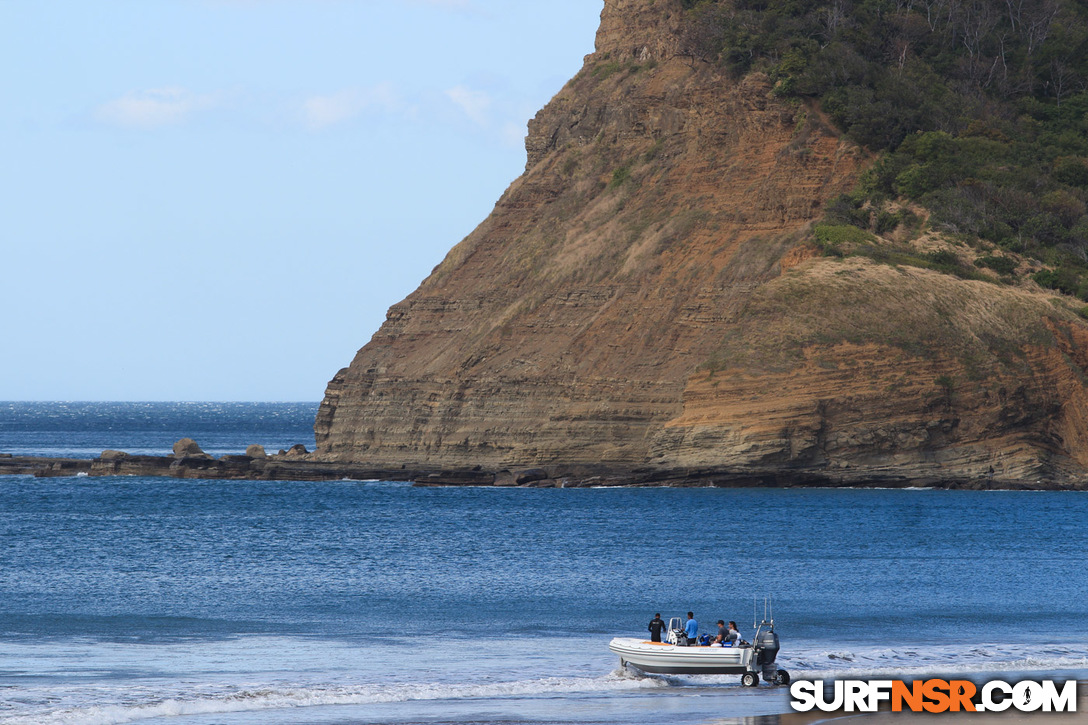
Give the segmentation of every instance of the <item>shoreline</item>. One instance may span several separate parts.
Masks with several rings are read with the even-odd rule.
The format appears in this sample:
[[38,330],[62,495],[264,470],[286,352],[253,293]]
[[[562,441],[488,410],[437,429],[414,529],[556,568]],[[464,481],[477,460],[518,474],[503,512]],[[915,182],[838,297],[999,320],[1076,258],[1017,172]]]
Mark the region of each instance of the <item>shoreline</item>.
[[0,454],[0,475],[30,475],[35,477],[108,476],[135,476],[188,479],[298,481],[375,480],[407,482],[426,487],[487,486],[517,488],[694,487],[748,488],[844,488],[889,489],[1088,491],[1088,481],[1046,479],[1030,480],[911,477],[889,473],[872,474],[832,475],[823,472],[791,470],[739,471],[722,468],[677,469],[627,468],[615,465],[551,465],[494,471],[478,466],[471,469],[444,470],[408,464],[392,469],[352,463],[319,460],[312,453],[285,452],[268,456],[226,455],[216,458],[206,454],[161,456],[138,455],[106,450],[97,458],[59,458]]

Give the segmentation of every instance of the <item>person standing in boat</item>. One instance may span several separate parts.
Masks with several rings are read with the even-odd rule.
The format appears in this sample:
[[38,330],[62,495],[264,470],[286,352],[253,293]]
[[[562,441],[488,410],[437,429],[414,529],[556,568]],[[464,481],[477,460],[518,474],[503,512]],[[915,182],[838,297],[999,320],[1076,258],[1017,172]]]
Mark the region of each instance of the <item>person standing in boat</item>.
[[649,622],[648,629],[651,635],[651,642],[662,642],[661,634],[666,625],[662,619],[660,613],[656,613],[654,619]]
[[687,614],[687,620],[685,624],[685,633],[688,645],[692,645],[696,643],[698,635],[698,622],[694,618],[693,612],[689,611]]

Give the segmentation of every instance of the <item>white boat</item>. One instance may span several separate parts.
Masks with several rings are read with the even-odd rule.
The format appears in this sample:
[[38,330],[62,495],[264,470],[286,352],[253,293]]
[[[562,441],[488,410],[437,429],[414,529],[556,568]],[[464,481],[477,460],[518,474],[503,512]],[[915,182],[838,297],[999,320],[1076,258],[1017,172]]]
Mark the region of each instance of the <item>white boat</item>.
[[654,642],[632,638],[617,637],[611,640],[609,649],[620,656],[621,667],[632,666],[644,672],[658,674],[741,674],[744,686],[758,685],[760,673],[768,683],[784,685],[789,683],[789,674],[774,663],[780,647],[778,637],[773,628],[773,621],[763,621],[757,628],[752,644],[743,643],[738,646],[709,646],[687,645],[687,640],[680,626],[680,618],[671,618],[665,642]]

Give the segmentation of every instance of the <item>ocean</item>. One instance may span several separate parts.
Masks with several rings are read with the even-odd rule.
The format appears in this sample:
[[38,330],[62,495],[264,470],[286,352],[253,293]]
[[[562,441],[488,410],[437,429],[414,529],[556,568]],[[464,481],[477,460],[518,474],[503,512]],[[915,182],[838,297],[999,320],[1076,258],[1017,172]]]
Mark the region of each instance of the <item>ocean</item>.
[[171,455],[173,443],[182,438],[194,438],[210,455],[241,454],[250,444],[261,444],[271,454],[301,442],[311,451],[314,447],[313,423],[318,409],[317,403],[161,402],[134,402],[112,403],[90,402],[0,402],[0,452],[16,455],[81,458],[96,458],[105,450],[120,450],[137,455]]
[[[795,678],[939,674],[980,677],[1088,677],[1088,569],[1083,565],[1088,498],[1084,493],[891,490],[417,488],[397,481],[235,482],[138,478],[0,478],[0,724],[462,723],[774,723],[759,718],[789,711],[785,687],[742,688],[736,676],[647,676],[621,669],[606,645],[612,636],[642,636],[655,611],[667,618],[692,610],[707,632],[718,618],[736,620],[745,635],[771,596],[783,667]],[[192,436],[211,453],[240,453],[253,442],[273,449],[312,441],[313,404],[0,404],[0,453],[94,456],[103,448],[166,454],[177,437]]]

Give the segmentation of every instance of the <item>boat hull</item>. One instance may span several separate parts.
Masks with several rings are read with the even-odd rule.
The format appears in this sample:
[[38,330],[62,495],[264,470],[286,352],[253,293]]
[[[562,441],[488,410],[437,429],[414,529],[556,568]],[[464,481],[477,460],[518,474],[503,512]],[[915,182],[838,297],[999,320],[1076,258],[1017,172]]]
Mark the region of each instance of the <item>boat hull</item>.
[[657,674],[742,674],[754,671],[752,648],[682,646],[652,642],[631,638],[614,638],[609,645],[609,649],[619,655],[622,663],[631,665],[645,672]]

